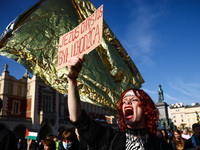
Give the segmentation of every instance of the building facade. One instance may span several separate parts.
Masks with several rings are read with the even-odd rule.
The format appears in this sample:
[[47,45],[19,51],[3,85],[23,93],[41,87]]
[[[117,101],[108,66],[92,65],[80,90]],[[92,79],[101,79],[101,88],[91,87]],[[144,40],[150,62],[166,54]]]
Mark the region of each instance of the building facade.
[[193,103],[190,105],[186,105],[185,107],[183,103],[177,103],[175,104],[171,104],[169,108],[170,116],[169,116],[172,120],[174,124],[178,127],[184,128],[187,127],[190,129],[191,129],[193,124],[198,122],[198,116],[200,116],[200,104],[198,103]]
[[[52,88],[46,85],[40,78],[36,76],[30,77],[27,71],[22,78],[18,80],[14,77],[10,75],[7,64],[5,64],[4,69],[0,78],[0,104],[1,108],[0,113],[0,124],[13,131],[17,138],[24,138],[26,130],[38,133],[38,140],[45,139],[47,134],[52,133],[60,137],[62,132],[66,129],[74,127],[69,123],[68,109],[67,106],[67,96],[63,95]],[[106,117],[109,123],[113,123],[112,117],[107,111],[100,107],[87,103],[81,102],[82,106],[91,117],[103,123],[106,123]]]

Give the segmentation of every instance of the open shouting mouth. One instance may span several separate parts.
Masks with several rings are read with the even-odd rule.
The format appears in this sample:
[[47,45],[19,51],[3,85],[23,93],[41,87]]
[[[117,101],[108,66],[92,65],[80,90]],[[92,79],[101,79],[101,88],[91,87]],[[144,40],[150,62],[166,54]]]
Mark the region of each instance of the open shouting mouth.
[[124,108],[125,112],[125,119],[131,119],[132,118],[134,114],[133,109],[132,107],[126,107]]

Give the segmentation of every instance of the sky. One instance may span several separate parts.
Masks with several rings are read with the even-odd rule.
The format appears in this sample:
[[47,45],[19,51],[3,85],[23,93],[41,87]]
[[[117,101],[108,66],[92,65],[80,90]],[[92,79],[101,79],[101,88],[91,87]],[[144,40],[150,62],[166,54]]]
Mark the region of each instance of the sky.
[[[142,85],[142,89],[147,92],[156,104],[158,101],[158,89],[160,83],[164,94],[164,100],[168,105],[181,102],[185,105],[189,105],[192,103],[200,103],[200,22],[200,0],[127,0],[129,1],[115,0],[111,1],[105,0],[91,0],[97,8],[103,4],[104,6],[104,19],[132,59],[139,71],[145,81]],[[19,1],[13,0],[2,1],[0,7],[0,34],[4,31],[8,24],[18,16],[38,1],[39,0],[21,0]],[[5,62],[9,65],[8,69],[11,75],[18,79],[19,79],[25,74],[25,68],[13,60],[0,55],[0,76],[3,71]]]

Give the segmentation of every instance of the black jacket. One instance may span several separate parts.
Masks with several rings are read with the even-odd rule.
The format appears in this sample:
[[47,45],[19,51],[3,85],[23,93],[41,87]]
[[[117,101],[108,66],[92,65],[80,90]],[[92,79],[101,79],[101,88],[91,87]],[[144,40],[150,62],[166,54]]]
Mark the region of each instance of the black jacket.
[[[110,127],[103,126],[98,123],[90,118],[91,117],[87,116],[85,112],[83,111],[81,116],[77,121],[72,123],[78,130],[80,137],[82,137],[90,146],[95,147],[95,150],[125,150],[126,136],[125,132],[116,131]],[[172,150],[172,147],[163,140],[156,136],[157,135],[151,135],[151,133],[145,145],[144,144],[145,150]]]
[[[187,140],[186,139],[185,145],[185,149],[195,148],[197,145],[195,145],[196,139],[193,133],[193,136]],[[195,141],[194,142],[194,140],[195,140]]]
[[17,140],[13,133],[9,130],[5,128],[1,125],[0,126],[0,150],[17,150]]

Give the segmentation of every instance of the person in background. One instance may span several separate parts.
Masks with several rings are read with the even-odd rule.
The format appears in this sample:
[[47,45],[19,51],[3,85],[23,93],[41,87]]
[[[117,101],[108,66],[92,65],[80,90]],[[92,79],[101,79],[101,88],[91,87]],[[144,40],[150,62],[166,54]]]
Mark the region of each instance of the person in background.
[[161,130],[159,129],[157,129],[156,134],[159,138],[164,139],[163,136],[163,134]]
[[52,133],[49,133],[46,137],[46,139],[50,139],[53,140],[54,136]]
[[0,126],[0,150],[17,150],[17,140],[15,136],[12,131],[8,130],[8,129],[1,125]]
[[83,62],[84,60],[82,56],[76,56],[68,59],[68,69],[69,73],[68,76],[68,107],[70,119],[72,123],[78,130],[80,137],[84,139],[88,144],[98,150],[128,150],[137,149],[142,150],[146,149],[157,150],[168,150],[172,149],[170,145],[156,136],[156,132],[158,127],[159,113],[158,109],[156,108],[155,104],[148,94],[141,89],[128,89],[121,95],[117,109],[119,116],[119,126],[121,131],[115,130],[108,126],[103,126],[94,120],[90,118],[82,108],[80,102],[80,97],[79,97],[76,85],[76,79],[78,75],[82,68]]
[[58,139],[56,135],[55,136],[54,134],[53,139],[55,142],[56,146],[56,150],[59,150],[59,143]]
[[18,140],[17,146],[18,150],[22,150],[22,141],[20,137]]
[[41,139],[38,143],[38,150],[44,150],[43,141],[45,140]]
[[59,150],[79,150],[79,143],[75,134],[71,129],[68,129],[64,131],[62,135],[62,139],[60,143],[59,144]]
[[185,142],[185,148],[186,150],[191,148],[195,148],[195,150],[199,149],[200,147],[200,124],[198,123],[196,123],[192,125],[192,129],[194,133],[193,133],[192,137]]
[[189,135],[188,129],[184,129],[182,135],[181,134],[182,138],[185,138],[183,139],[187,140],[192,137]]
[[168,130],[162,129],[161,130],[163,134],[163,139],[168,143],[170,143],[170,139],[167,131]]
[[184,146],[185,142],[181,135],[181,134],[180,130],[177,130],[177,129],[173,131],[173,139],[171,140],[171,144],[174,150],[184,150]]
[[56,146],[55,141],[54,141],[51,139],[45,139],[43,142],[44,150],[56,150]]
[[190,130],[189,133],[190,137],[192,137],[193,133],[194,132]]

